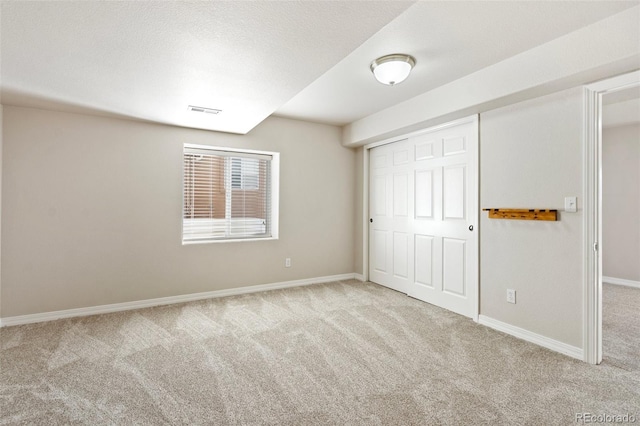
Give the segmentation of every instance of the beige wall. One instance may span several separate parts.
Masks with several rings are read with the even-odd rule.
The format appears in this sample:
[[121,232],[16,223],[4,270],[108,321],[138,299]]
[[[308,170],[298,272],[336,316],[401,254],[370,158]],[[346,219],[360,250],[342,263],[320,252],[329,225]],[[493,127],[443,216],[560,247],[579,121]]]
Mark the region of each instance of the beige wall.
[[603,189],[602,198],[602,234],[603,276],[634,281],[640,281],[640,137],[640,124],[603,129],[602,155],[603,159],[602,166],[603,175],[602,180]]
[[[579,87],[483,113],[480,119],[480,208],[546,208],[563,209],[565,196],[578,196],[578,213],[560,213],[560,220],[556,222],[543,222],[508,220],[488,220],[486,211],[481,213],[480,243],[480,314],[573,346],[582,347],[583,269],[583,209],[582,92]],[[356,244],[356,272],[362,268],[362,231]],[[516,289],[518,302],[514,305],[506,302],[506,288]],[[362,191],[362,178],[357,181],[358,191]],[[362,227],[362,218],[355,228]]]
[[[564,196],[578,196],[578,213],[560,213],[560,221],[548,222],[488,219],[485,211],[481,215],[481,271],[480,314],[577,347],[582,347],[582,323],[583,293],[582,272],[583,241],[582,230],[584,213],[582,208],[583,172],[582,137],[582,101],[581,90],[577,88],[481,114],[480,134],[481,208],[548,208],[563,209]],[[516,289],[517,304],[506,303],[506,288]]]
[[[246,136],[240,136],[101,117],[4,106],[4,156],[2,206],[2,315],[6,317],[192,293],[354,272],[354,246],[355,152],[340,145],[340,130],[336,127],[270,117]],[[182,143],[206,144],[281,152],[280,191],[280,239],[276,241],[181,245],[182,161]],[[293,266],[284,269],[284,257],[291,257]]]

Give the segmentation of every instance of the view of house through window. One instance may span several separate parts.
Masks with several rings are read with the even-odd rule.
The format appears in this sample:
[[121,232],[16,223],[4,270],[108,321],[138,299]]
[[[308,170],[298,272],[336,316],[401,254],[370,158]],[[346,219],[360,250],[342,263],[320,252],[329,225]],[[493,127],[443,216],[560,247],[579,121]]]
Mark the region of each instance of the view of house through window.
[[273,191],[273,161],[274,153],[268,153],[222,148],[212,148],[187,144],[184,148],[183,213],[183,243],[237,239],[278,237],[274,232],[274,221],[272,213],[273,196],[278,193]]

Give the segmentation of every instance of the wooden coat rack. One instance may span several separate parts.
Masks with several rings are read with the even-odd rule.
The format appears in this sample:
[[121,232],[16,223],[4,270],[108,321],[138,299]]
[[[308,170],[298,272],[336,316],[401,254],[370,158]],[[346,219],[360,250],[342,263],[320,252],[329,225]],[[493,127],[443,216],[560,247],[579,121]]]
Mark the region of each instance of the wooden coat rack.
[[557,210],[553,209],[521,209],[499,208],[489,208],[482,211],[489,211],[488,217],[491,219],[505,219],[528,220],[551,221],[557,221]]

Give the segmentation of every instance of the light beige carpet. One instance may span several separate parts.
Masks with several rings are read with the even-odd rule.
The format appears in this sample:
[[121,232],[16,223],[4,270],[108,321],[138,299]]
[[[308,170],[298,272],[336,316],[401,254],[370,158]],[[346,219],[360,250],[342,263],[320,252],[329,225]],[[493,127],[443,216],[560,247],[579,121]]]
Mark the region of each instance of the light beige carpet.
[[349,281],[53,322],[5,328],[0,331],[0,424],[133,424],[296,425],[319,424],[342,425],[532,425],[575,424],[576,412],[640,415],[640,372],[625,370],[613,365],[592,366],[475,324],[470,320],[374,284]]
[[612,365],[628,371],[640,372],[640,289],[630,287],[608,284],[603,284],[603,363]]

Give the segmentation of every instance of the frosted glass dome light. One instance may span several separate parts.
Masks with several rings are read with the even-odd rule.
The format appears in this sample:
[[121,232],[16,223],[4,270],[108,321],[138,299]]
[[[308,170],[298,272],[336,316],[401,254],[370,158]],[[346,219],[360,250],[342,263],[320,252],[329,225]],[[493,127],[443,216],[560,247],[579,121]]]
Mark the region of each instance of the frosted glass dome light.
[[370,64],[370,68],[376,79],[381,83],[392,86],[405,80],[409,75],[416,62],[415,58],[409,55],[403,54],[393,54],[381,57],[375,60]]

